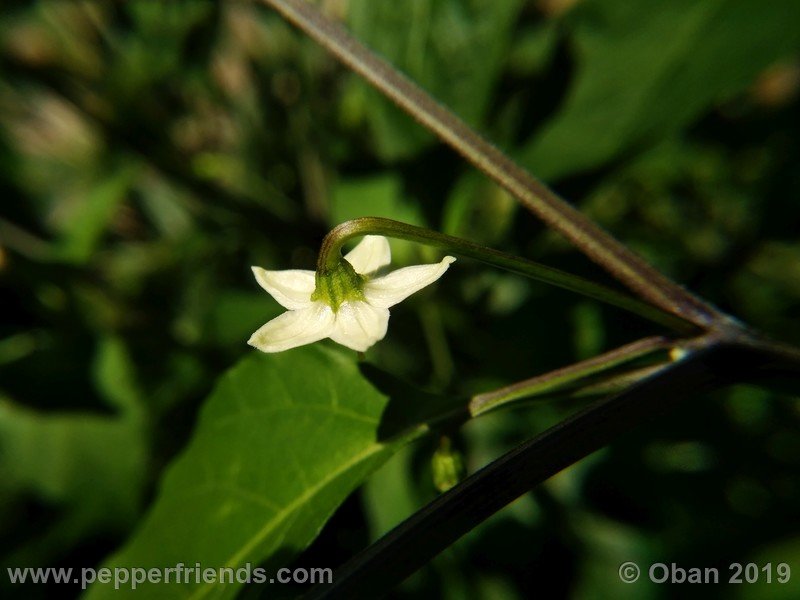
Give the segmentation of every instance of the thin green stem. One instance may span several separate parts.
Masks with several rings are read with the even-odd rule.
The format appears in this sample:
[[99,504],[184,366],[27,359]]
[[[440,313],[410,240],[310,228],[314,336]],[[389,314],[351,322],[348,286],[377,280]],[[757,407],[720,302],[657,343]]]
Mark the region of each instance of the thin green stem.
[[400,107],[514,196],[527,208],[551,227],[562,234],[591,259],[600,265],[636,294],[666,312],[671,313],[702,328],[709,328],[725,318],[719,311],[662,274],[520,167],[417,85],[352,37],[342,26],[327,19],[312,5],[304,0],[262,0],[321,45]]
[[[665,337],[656,336],[639,340],[586,360],[516,383],[492,391],[479,394],[473,397],[469,404],[470,415],[474,417],[525,398],[542,395],[551,395],[559,391],[577,386],[598,375],[611,370],[615,370],[622,366],[655,354],[663,354],[677,343]],[[593,385],[598,382],[592,379]]]
[[645,367],[640,367],[605,378],[595,383],[591,383],[568,391],[568,392],[562,395],[571,399],[576,399],[606,397],[610,395],[619,393],[639,382],[654,375],[670,366],[672,361],[660,363]]
[[593,298],[633,313],[678,332],[690,334],[697,332],[697,328],[686,320],[627,294],[569,273],[556,269],[510,254],[480,245],[470,241],[427,229],[387,219],[375,217],[365,217],[345,222],[334,228],[323,240],[318,260],[318,272],[328,272],[340,262],[342,246],[352,238],[365,235],[379,235],[412,241],[439,248],[501,268],[505,270]]

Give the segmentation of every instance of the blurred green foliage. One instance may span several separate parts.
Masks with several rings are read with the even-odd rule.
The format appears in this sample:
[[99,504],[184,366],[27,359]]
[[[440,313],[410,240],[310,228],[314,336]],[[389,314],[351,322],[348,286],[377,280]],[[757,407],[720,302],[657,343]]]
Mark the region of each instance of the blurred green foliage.
[[[249,267],[312,268],[320,240],[332,224],[360,215],[388,216],[475,239],[595,279],[604,275],[349,72],[270,12],[240,2],[83,2],[17,0],[4,5],[0,29],[0,287],[6,308],[0,320],[0,530],[3,566],[97,566],[138,530],[167,464],[187,445],[203,400],[222,371],[252,352],[244,343],[251,332],[282,310],[252,282]],[[323,8],[613,232],[661,268],[738,317],[788,342],[800,343],[800,147],[798,2],[604,0],[523,2],[519,0],[325,0]],[[396,592],[396,597],[523,598],[547,592],[550,597],[797,597],[800,583],[694,589],[618,582],[617,567],[627,560],[719,567],[724,575],[730,561],[788,562],[800,574],[800,406],[797,399],[741,387],[685,403],[684,410],[651,424],[561,474],[476,529]],[[366,361],[431,391],[463,396],[522,379],[655,331],[650,325],[589,301],[460,260],[437,287],[393,311],[388,338],[368,353]],[[427,440],[400,452],[336,512],[316,541],[291,565],[334,566],[436,495],[430,466],[437,440]],[[536,408],[481,418],[452,437],[470,472],[566,415],[574,406],[544,403]],[[426,248],[393,244],[399,265],[433,258]],[[41,597],[68,589],[10,587],[1,577],[3,596]],[[243,596],[271,596],[277,589],[250,587]]]

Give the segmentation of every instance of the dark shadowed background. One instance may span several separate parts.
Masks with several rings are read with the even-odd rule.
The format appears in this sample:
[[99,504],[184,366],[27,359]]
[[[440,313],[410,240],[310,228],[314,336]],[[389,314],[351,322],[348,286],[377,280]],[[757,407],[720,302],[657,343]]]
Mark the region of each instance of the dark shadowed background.
[[[156,492],[161,473],[189,439],[200,407],[219,374],[252,351],[245,343],[251,332],[282,310],[254,282],[249,267],[313,269],[319,242],[332,225],[360,215],[384,216],[448,232],[605,282],[604,274],[319,48],[266,9],[240,1],[4,2],[0,18],[0,352],[0,586],[4,598],[78,594],[77,587],[11,587],[6,566],[97,566],[134,531]],[[322,8],[655,265],[729,312],[787,342],[800,343],[800,6],[795,0],[670,0],[325,0]],[[396,598],[490,599],[554,598],[798,598],[800,589],[800,399],[746,387],[689,399],[678,412],[640,429],[557,476],[489,520],[393,593]],[[367,361],[427,389],[464,395],[492,389],[598,353],[659,329],[593,301],[463,260],[437,286],[393,312],[388,338],[367,353]],[[334,567],[435,496],[430,464],[436,439],[402,450],[339,509],[313,545],[291,565]],[[724,580],[731,562],[787,563],[797,572],[790,583],[703,587],[619,583],[617,568],[627,560],[719,568]],[[488,416],[470,423],[454,440],[472,471],[574,410],[575,404],[554,402]],[[437,253],[406,243],[392,243],[398,265],[435,260]],[[244,597],[271,597],[276,588],[250,586]]]

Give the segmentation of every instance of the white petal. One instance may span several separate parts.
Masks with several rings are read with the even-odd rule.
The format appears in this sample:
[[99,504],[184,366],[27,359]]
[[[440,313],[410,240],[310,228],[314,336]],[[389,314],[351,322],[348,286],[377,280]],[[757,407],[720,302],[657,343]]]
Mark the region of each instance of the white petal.
[[309,307],[299,310],[290,310],[270,321],[256,331],[248,341],[248,344],[264,352],[277,352],[314,342],[329,336],[334,326],[335,317],[331,308],[322,302],[314,302]]
[[363,292],[368,303],[378,308],[388,308],[400,302],[414,293],[438,280],[456,259],[451,256],[447,256],[439,263],[413,266],[399,269],[384,276],[365,282]]
[[376,308],[362,301],[344,302],[339,308],[336,314],[336,321],[333,331],[330,336],[332,340],[356,351],[363,352],[386,335],[389,318],[389,311],[385,308]]
[[360,243],[344,257],[353,267],[356,272],[363,275],[369,274],[389,264],[391,259],[391,251],[387,238],[381,236],[369,235],[364,237]]
[[315,288],[315,275],[314,271],[296,270],[268,271],[262,268],[254,266],[251,268],[259,285],[284,307],[291,310],[295,310],[308,307],[311,302],[310,297]]

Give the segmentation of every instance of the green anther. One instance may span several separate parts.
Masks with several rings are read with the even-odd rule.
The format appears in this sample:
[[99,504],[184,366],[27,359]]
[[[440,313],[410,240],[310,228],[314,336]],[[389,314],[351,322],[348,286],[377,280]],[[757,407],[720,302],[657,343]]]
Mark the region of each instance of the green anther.
[[316,287],[311,297],[311,301],[321,301],[331,306],[335,313],[344,301],[364,301],[363,286],[365,278],[354,270],[350,263],[342,259],[331,269],[316,272]]

